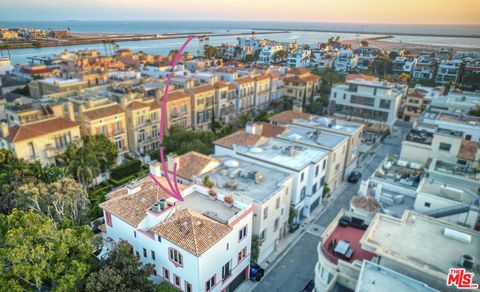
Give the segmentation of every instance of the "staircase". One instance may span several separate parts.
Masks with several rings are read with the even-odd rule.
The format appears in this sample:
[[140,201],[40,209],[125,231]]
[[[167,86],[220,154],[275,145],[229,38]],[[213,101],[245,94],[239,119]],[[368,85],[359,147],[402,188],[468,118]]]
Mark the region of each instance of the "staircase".
[[443,208],[424,212],[423,214],[435,218],[439,218],[456,215],[468,212],[470,211],[470,206],[466,205],[459,205],[455,206],[447,207]]

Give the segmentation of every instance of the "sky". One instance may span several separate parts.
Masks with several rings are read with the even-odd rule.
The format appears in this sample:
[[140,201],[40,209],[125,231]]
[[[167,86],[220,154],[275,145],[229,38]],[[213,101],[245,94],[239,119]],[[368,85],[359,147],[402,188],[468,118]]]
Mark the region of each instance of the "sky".
[[0,0],[0,20],[216,20],[279,21],[355,23],[427,24],[480,24],[480,0],[404,0],[400,1],[384,0],[180,0],[176,1],[154,0]]

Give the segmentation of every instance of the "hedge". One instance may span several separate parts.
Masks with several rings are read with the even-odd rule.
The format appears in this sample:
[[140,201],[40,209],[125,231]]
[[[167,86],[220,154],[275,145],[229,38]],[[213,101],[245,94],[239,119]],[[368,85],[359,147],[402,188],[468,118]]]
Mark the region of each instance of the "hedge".
[[111,170],[111,178],[118,180],[119,180],[125,177],[140,171],[141,169],[141,161],[139,160],[131,160]]
[[116,179],[112,178],[108,181],[111,183],[116,187],[122,186],[129,182],[131,180],[136,178],[138,177],[134,174],[120,179]]

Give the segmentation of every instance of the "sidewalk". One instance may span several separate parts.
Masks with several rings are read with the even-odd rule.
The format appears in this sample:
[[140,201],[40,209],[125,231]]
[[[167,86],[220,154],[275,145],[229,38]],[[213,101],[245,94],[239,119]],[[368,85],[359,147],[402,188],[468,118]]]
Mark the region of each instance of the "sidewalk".
[[[263,262],[259,263],[260,266],[265,269],[265,273],[264,278],[272,269],[295,244],[299,241],[302,236],[306,231],[310,225],[318,219],[325,211],[331,202],[335,201],[338,196],[348,187],[348,183],[343,182],[331,195],[328,201],[327,205],[321,205],[322,207],[312,212],[308,219],[303,222],[298,230],[293,233],[289,233],[281,240],[276,249],[273,253],[266,258]],[[259,282],[248,280],[242,283],[237,289],[236,291],[241,292],[250,292],[257,286]]]

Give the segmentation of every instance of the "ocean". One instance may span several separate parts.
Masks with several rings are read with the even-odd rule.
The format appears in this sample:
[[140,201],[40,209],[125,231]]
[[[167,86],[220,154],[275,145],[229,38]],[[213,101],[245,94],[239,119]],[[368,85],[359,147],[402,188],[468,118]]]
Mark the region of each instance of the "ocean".
[[[338,36],[342,39],[352,39],[373,36],[368,33],[383,32],[393,35],[395,37],[386,41],[398,41],[419,44],[431,44],[456,46],[470,48],[480,48],[480,38],[454,38],[408,35],[394,35],[400,33],[425,34],[478,35],[480,31],[480,25],[416,25],[370,24],[313,23],[301,22],[257,22],[235,21],[77,21],[0,21],[0,28],[4,27],[56,29],[65,29],[70,28],[73,33],[139,33],[152,34],[196,32],[204,32],[208,31],[218,33],[248,32],[254,30],[259,31],[263,29],[301,29],[338,31],[340,32],[320,32],[296,31],[286,34],[257,35],[258,37],[272,39],[280,41],[290,41],[295,40],[301,43],[314,44],[328,40],[328,38]],[[85,45],[62,47],[53,47],[34,49],[18,49],[10,51],[13,63],[27,62],[29,57],[50,55],[66,50],[75,50],[88,48],[103,51],[104,47],[100,44]],[[149,53],[160,54],[167,54],[171,49],[176,49],[183,43],[183,39],[170,39],[168,40],[160,40],[125,42],[118,43],[121,48],[130,48],[136,51],[142,50]],[[222,43],[234,43],[238,41],[236,36],[228,37],[211,37],[209,41],[210,45],[218,45]],[[195,53],[199,48],[199,41],[193,41],[186,50]],[[363,34],[343,33],[339,31],[361,31]]]

